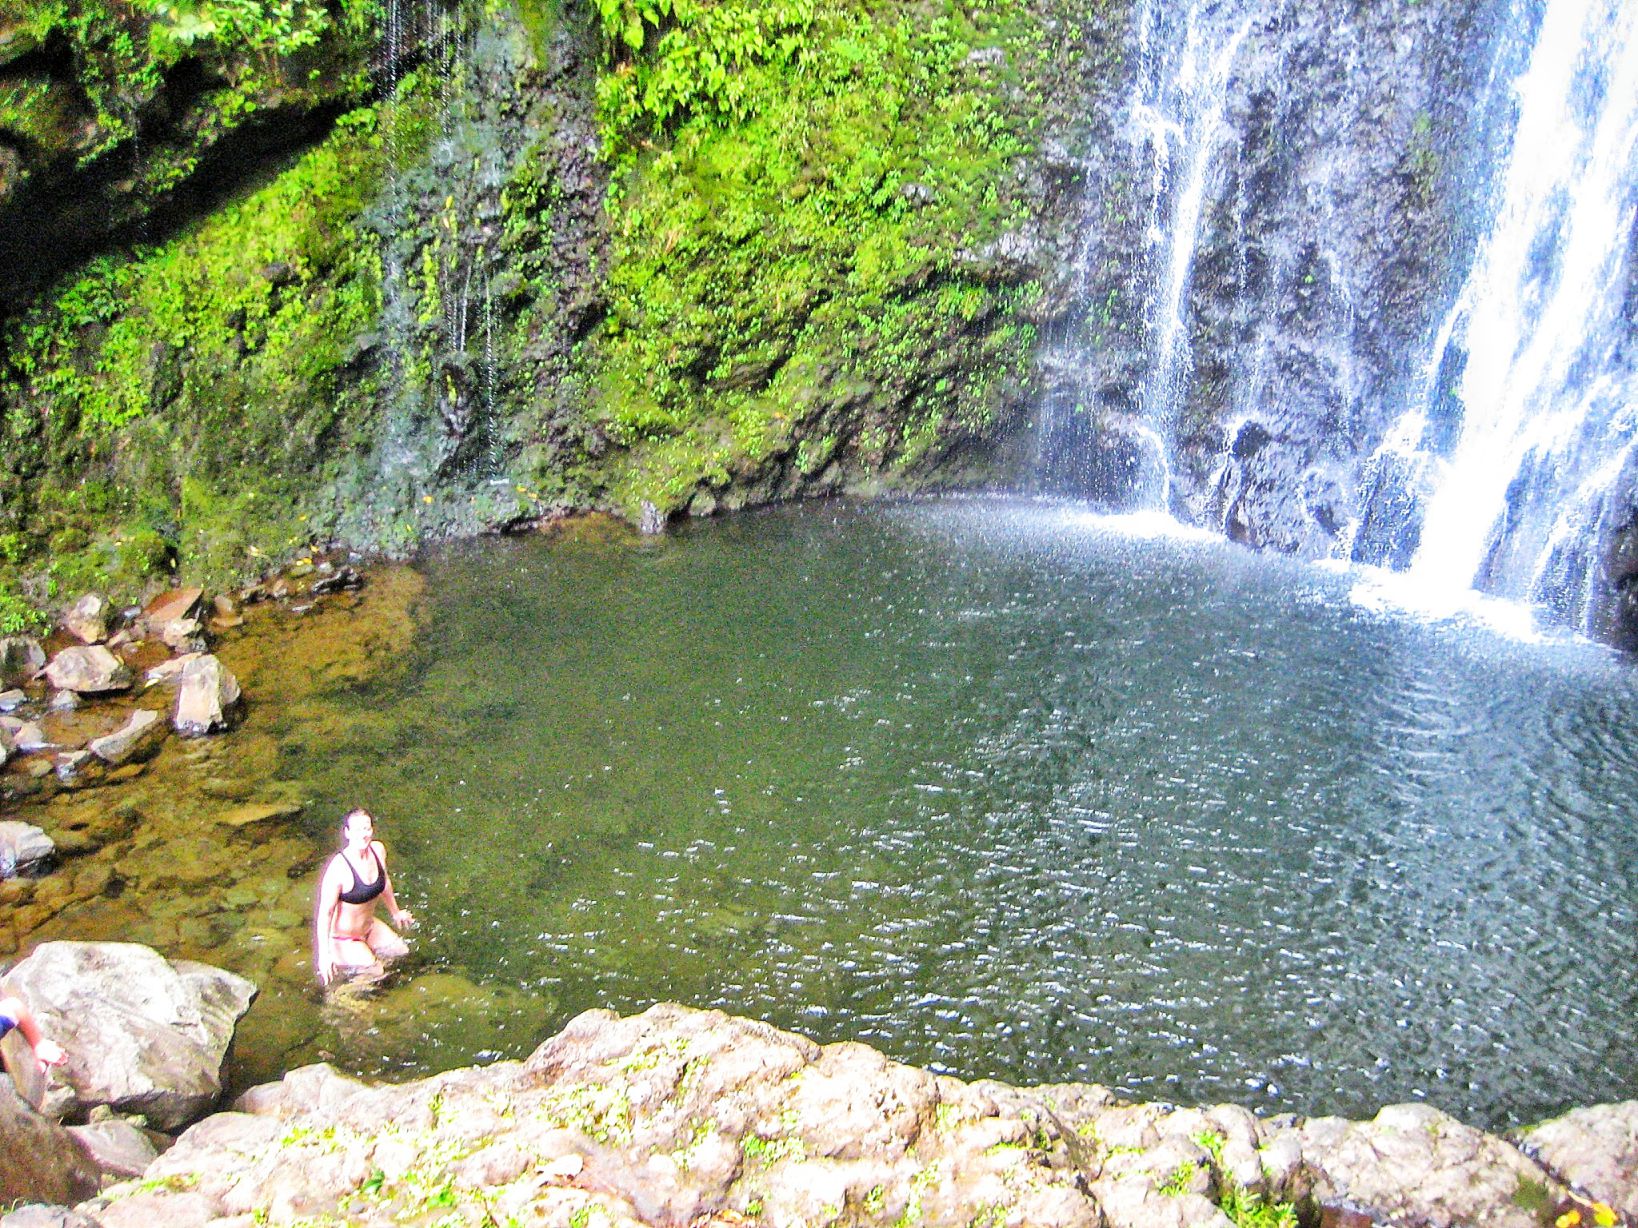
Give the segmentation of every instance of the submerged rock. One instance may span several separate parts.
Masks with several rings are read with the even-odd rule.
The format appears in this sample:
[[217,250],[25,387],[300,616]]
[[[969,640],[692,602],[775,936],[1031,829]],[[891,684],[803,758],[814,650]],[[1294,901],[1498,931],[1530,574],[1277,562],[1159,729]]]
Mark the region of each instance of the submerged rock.
[[68,1062],[52,1072],[45,1103],[48,1112],[80,1116],[98,1104],[143,1116],[159,1129],[177,1129],[209,1111],[220,1095],[223,1062],[236,1025],[257,992],[254,984],[233,974],[191,961],[169,961],[148,947],[126,943],[45,942],[8,976],[7,989],[25,999],[46,1032],[64,1046]]
[[151,710],[134,711],[125,724],[115,732],[89,741],[87,749],[112,767],[154,754],[166,735],[166,728],[159,713]]
[[241,699],[241,690],[237,680],[213,655],[200,655],[186,664],[179,675],[179,689],[172,715],[172,726],[184,737],[201,736],[227,727],[231,713]]

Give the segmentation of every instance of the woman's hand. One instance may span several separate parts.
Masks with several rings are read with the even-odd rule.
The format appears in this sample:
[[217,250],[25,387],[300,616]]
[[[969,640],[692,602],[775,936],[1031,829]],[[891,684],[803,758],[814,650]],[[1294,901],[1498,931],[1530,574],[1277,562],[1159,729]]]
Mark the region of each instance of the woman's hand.
[[60,1044],[49,1039],[42,1038],[34,1047],[34,1055],[39,1066],[42,1071],[61,1064],[66,1060],[66,1055]]
[[406,909],[398,909],[393,914],[393,919],[394,925],[400,928],[412,928],[415,924],[415,920],[411,912]]

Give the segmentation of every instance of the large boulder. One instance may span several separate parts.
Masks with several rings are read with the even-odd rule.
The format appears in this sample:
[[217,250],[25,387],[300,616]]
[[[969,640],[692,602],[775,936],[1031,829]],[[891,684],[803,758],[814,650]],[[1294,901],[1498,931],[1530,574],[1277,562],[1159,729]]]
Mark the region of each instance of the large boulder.
[[115,766],[152,755],[163,741],[167,731],[160,712],[145,709],[135,711],[121,728],[110,734],[94,739],[86,747],[104,762]]
[[44,650],[37,640],[23,636],[0,637],[0,687],[17,687],[33,680],[45,667],[47,658]]
[[55,843],[39,828],[22,822],[9,820],[0,822],[0,880],[34,872],[48,863],[55,853]]
[[26,1000],[46,1033],[63,1045],[68,1061],[54,1072],[46,1093],[46,1111],[78,1117],[98,1105],[145,1116],[151,1125],[166,1131],[178,1129],[209,1111],[220,1095],[223,1062],[236,1025],[257,993],[250,981],[204,964],[168,960],[143,945],[119,943],[53,942],[42,945],[10,974],[6,987]]
[[44,671],[49,682],[58,689],[87,694],[103,693],[128,689],[132,684],[132,671],[108,649],[100,644],[68,648],[57,654]]
[[99,1170],[87,1152],[63,1127],[35,1110],[19,1096],[10,1079],[0,1074],[0,1188],[0,1207],[22,1202],[70,1204],[90,1196],[98,1187]]
[[201,736],[227,727],[231,713],[241,699],[241,690],[236,678],[214,655],[203,654],[189,661],[179,675],[178,692],[172,716],[172,726],[184,737]]

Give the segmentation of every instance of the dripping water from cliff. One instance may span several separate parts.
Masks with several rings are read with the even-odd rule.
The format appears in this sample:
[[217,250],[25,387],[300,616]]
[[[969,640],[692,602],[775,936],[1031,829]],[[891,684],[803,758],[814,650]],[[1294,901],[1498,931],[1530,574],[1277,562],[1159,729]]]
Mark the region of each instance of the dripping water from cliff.
[[1404,568],[1403,599],[1436,611],[1462,604],[1470,590],[1524,603],[1545,623],[1605,637],[1620,576],[1610,572],[1611,539],[1633,518],[1638,411],[1633,327],[1638,297],[1634,252],[1638,211],[1638,10],[1624,0],[1549,0],[1527,65],[1515,82],[1518,116],[1510,150],[1493,189],[1490,218],[1470,276],[1435,343],[1427,399],[1411,408],[1391,434],[1374,472],[1365,513],[1380,529],[1356,548],[1354,558]]
[[1113,389],[1092,390],[1077,370],[1088,347],[1098,344],[1100,327],[1113,324],[1116,302],[1086,303],[1086,316],[1046,359],[1062,376],[1043,402],[1036,467],[1043,487],[1085,495],[1119,510],[1169,511],[1173,504],[1172,458],[1176,427],[1192,368],[1186,305],[1213,171],[1234,134],[1225,117],[1236,55],[1253,22],[1245,4],[1197,0],[1183,8],[1156,0],[1145,0],[1134,31],[1136,72],[1126,131],[1147,184],[1141,198],[1136,274],[1129,291],[1141,296],[1147,355],[1136,399]]

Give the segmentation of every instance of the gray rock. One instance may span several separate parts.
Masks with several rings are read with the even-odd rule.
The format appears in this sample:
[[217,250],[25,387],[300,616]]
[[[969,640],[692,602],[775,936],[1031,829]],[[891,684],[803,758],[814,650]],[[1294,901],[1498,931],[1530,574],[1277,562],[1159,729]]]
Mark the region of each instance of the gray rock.
[[1638,1222],[1638,1099],[1576,1109],[1562,1116],[1519,1132],[1519,1144],[1562,1180],[1619,1212],[1629,1222]]
[[642,500],[638,528],[639,532],[647,537],[664,533],[666,522],[666,517],[652,501]]
[[235,677],[212,655],[201,655],[187,664],[180,673],[178,693],[172,715],[172,726],[184,737],[200,736],[228,727],[230,715],[241,699],[241,690]]
[[72,711],[80,706],[79,696],[73,690],[59,690],[52,694],[48,703],[48,710],[52,712]]
[[42,727],[36,722],[7,717],[0,719],[0,724],[6,728],[10,737],[13,750],[19,753],[29,753],[50,748],[53,744],[46,739]]
[[22,690],[14,688],[0,691],[0,713],[13,711],[26,702],[26,695]]
[[1489,1228],[1541,1228],[1536,1201],[1559,1201],[1565,1191],[1541,1166],[1504,1141],[1474,1129],[1426,1104],[1386,1106],[1371,1122],[1354,1122],[1336,1118],[1312,1119],[1293,1127],[1304,1157],[1294,1193],[1322,1207],[1345,1208],[1368,1215],[1370,1223],[1412,1223],[1437,1228],[1482,1224]]
[[0,767],[4,765],[9,759],[13,750],[10,730],[0,726]]
[[36,872],[55,856],[55,844],[40,828],[18,821],[0,821],[0,879]]
[[132,677],[130,669],[105,647],[98,645],[67,648],[55,656],[45,670],[46,678],[57,688],[84,694],[103,693],[127,689],[131,686]]
[[100,643],[108,638],[109,602],[99,594],[87,593],[65,611],[60,621],[63,628],[86,645]]
[[53,1070],[46,1097],[46,1111],[80,1114],[104,1104],[122,1113],[140,1114],[159,1129],[174,1130],[206,1113],[220,1096],[222,1064],[235,1027],[257,991],[246,979],[204,964],[166,960],[147,946],[119,943],[48,942],[40,946],[9,975],[7,988],[25,998],[46,1031],[61,1043],[69,1056],[65,1066]]
[[[91,1159],[73,1137],[55,1122],[35,1110],[19,1096],[10,1079],[0,1075],[0,1157],[0,1207],[21,1201],[60,1204],[74,1203],[96,1192],[99,1173]],[[6,1215],[4,1223],[12,1226],[16,1212]],[[26,1219],[15,1221],[21,1225],[31,1222]],[[36,1219],[36,1223],[54,1222]]]
[[77,1210],[64,1206],[35,1203],[20,1206],[0,1218],[0,1228],[101,1228],[95,1220]]
[[112,1117],[92,1124],[68,1127],[68,1131],[92,1159],[103,1174],[119,1178],[140,1177],[159,1153],[151,1138],[142,1129],[122,1118]]
[[60,753],[56,758],[54,769],[55,775],[62,784],[71,786],[83,783],[88,772],[99,763],[96,755],[88,748]]
[[32,680],[45,668],[47,657],[39,642],[31,637],[9,636],[0,639],[0,686],[9,687],[21,686]]
[[131,714],[125,725],[115,732],[88,742],[87,748],[100,759],[112,766],[151,756],[163,741],[167,731],[160,713],[150,710],[137,710]]
[[205,630],[198,618],[189,617],[170,620],[155,626],[162,641],[175,652],[192,654],[204,652],[208,645]]

